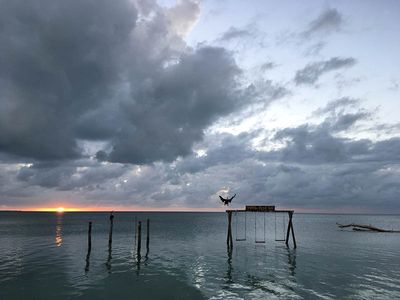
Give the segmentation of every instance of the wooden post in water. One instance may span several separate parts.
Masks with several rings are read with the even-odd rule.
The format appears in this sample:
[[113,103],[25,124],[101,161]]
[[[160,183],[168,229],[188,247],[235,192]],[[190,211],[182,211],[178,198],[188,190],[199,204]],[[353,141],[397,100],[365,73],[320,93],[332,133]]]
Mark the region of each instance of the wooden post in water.
[[230,211],[228,211],[228,224],[227,241],[227,246],[231,248],[233,247],[232,229],[232,212]]
[[90,254],[91,250],[91,236],[92,226],[92,222],[89,222],[88,233],[88,255]]
[[113,222],[114,216],[112,211],[109,218],[110,219],[110,223],[109,238],[109,247],[110,249],[112,245],[112,241],[113,227]]
[[288,213],[289,217],[288,228],[287,227],[286,240],[286,246],[288,246],[289,241],[290,231],[292,232],[292,236],[294,247],[295,248],[297,248],[296,240],[295,238],[293,226],[292,219],[293,215],[293,211],[289,211]]
[[86,259],[85,272],[88,272],[89,270],[90,261],[91,245],[91,236],[92,222],[89,222],[88,233],[88,247]]
[[135,215],[134,224],[135,235],[134,239],[135,237],[134,245],[134,249],[136,249],[137,243],[137,218]]
[[294,247],[295,248],[297,248],[295,236],[294,231],[293,224],[292,220],[293,212],[291,212],[290,221],[292,236]]
[[147,229],[146,245],[146,257],[148,253],[149,252],[149,248],[150,234],[150,228],[149,230],[150,223],[150,219],[147,219],[147,224],[146,231]]
[[292,213],[288,212],[289,219],[288,224],[286,236],[286,240],[285,243],[287,247],[289,242],[289,238],[291,227],[291,214]]
[[138,224],[138,236],[137,251],[137,256],[140,257],[141,255],[141,221],[139,221]]

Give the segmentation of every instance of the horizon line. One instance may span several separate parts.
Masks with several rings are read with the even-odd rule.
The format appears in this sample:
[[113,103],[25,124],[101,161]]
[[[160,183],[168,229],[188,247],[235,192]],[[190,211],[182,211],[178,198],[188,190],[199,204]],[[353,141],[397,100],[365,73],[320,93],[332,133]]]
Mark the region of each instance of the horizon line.
[[[225,213],[225,210],[221,211],[215,210],[67,210],[63,211],[51,210],[41,210],[35,209],[31,210],[17,209],[0,209],[0,213],[7,212],[35,213],[54,213],[58,214],[73,213],[126,213]],[[305,211],[300,211],[296,212],[296,209],[294,212],[297,214],[314,214],[337,215],[400,215],[400,212],[396,213],[392,213],[376,212],[377,213],[369,212],[327,212]],[[267,213],[275,213],[272,211],[270,212],[264,212]]]

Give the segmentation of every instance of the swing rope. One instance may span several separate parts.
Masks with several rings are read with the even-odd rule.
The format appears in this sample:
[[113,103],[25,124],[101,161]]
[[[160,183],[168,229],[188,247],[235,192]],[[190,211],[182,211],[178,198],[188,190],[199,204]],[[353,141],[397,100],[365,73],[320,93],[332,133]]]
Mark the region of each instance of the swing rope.
[[283,227],[283,239],[277,238],[277,221],[276,212],[275,215],[275,241],[286,241],[285,236],[285,228],[286,230],[285,221],[285,215],[283,215],[282,220],[283,224],[282,229]]
[[254,213],[255,215],[254,214],[255,224],[255,243],[265,243],[266,239],[265,221],[265,211],[263,215],[264,217],[264,229],[263,227],[264,239],[262,240],[257,240],[257,221],[256,212]]
[[246,212],[245,213],[245,217],[244,222],[245,220],[244,229],[244,238],[239,238],[238,235],[238,212],[235,212],[235,224],[236,222],[235,227],[236,227],[235,240],[238,241],[246,241],[247,235],[247,230],[246,225],[247,221]]

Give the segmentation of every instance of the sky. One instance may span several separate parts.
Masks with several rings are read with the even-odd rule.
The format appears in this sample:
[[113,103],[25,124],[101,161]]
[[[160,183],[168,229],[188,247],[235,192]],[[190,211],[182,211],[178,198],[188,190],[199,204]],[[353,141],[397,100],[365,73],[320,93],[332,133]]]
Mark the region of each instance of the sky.
[[236,209],[250,204],[271,205],[305,212],[360,213],[400,213],[400,62],[400,1],[371,1],[243,1],[223,0],[219,1],[91,0],[0,0],[0,209],[31,210],[62,207],[86,210],[122,210],[221,211],[225,209],[217,196],[237,195],[231,206]]

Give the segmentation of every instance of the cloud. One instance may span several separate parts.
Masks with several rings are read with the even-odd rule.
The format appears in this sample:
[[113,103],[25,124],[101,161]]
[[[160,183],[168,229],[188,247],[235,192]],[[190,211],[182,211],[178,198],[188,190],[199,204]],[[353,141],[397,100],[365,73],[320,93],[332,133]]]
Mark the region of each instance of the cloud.
[[248,29],[238,28],[231,26],[228,30],[223,33],[219,39],[219,40],[224,41],[229,41],[234,39],[238,39],[252,36],[254,34]]
[[317,42],[309,47],[304,51],[304,55],[307,56],[315,56],[319,55],[322,50],[326,47],[326,42]]
[[260,68],[261,71],[265,71],[273,69],[277,67],[277,66],[278,65],[273,62],[269,62],[271,61],[267,62],[266,62],[261,65]]
[[304,84],[308,84],[310,85],[316,83],[323,74],[344,68],[348,68],[356,64],[356,60],[353,58],[348,58],[334,57],[330,59],[325,61],[320,61],[309,64],[302,69],[297,71],[294,80],[297,85]]
[[154,2],[133,2],[125,0],[114,3],[105,0],[63,1],[38,0],[27,3],[20,1],[6,1],[0,13],[3,24],[0,28],[0,58],[2,62],[0,86],[0,151],[27,159],[48,160],[77,159],[85,155],[81,142],[104,142],[97,157],[114,162],[142,164],[161,160],[172,161],[178,156],[190,154],[193,143],[202,139],[204,130],[219,118],[241,108],[245,100],[237,97],[242,87],[239,78],[241,71],[234,61],[232,54],[223,48],[205,46],[194,49],[187,47],[182,37],[198,18],[199,5],[192,1],[179,1],[176,6],[164,10]]
[[36,163],[28,166],[24,166],[19,169],[16,177],[19,181],[24,182],[32,186],[38,186],[48,188],[53,188],[62,191],[70,191],[82,189],[86,190],[101,189],[103,184],[108,181],[115,182],[120,182],[119,178],[130,170],[128,167],[120,164],[111,164],[97,163],[96,161],[84,159],[68,162],[57,161]]
[[340,30],[343,23],[343,18],[339,11],[333,8],[329,8],[324,11],[314,20],[310,22],[306,30],[301,33],[303,38],[309,38],[316,35],[325,35],[332,32]]
[[313,115],[320,116],[327,113],[334,113],[338,111],[339,109],[341,110],[348,107],[356,107],[360,102],[360,100],[358,99],[351,98],[347,97],[343,97],[338,99],[328,102],[326,106],[318,109],[313,112]]
[[198,2],[194,1],[183,0],[179,0],[176,5],[172,7],[167,10],[166,15],[172,24],[174,32],[175,32],[179,35],[184,36],[191,30],[198,18],[200,14],[200,7]]

